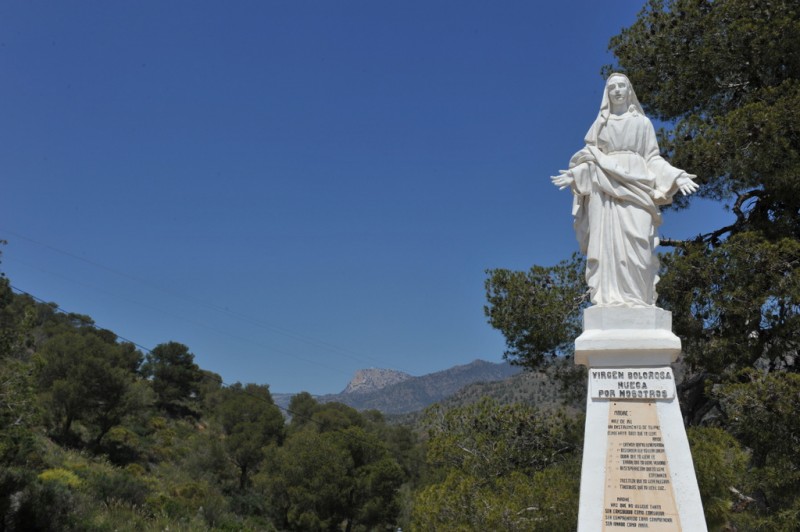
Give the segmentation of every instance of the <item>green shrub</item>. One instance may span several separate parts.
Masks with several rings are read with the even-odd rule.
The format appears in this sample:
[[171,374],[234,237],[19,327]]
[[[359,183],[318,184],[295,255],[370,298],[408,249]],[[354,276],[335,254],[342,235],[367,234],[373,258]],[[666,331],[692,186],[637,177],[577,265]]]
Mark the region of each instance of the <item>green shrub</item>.
[[77,488],[82,484],[82,480],[73,472],[62,468],[55,468],[51,469],[47,469],[38,475],[38,479],[46,483],[57,483],[69,488]]
[[128,464],[137,460],[140,455],[140,439],[138,435],[130,430],[121,426],[111,428],[101,441],[101,449],[108,457],[111,462],[120,465]]
[[147,482],[140,477],[136,476],[125,470],[113,469],[109,471],[93,471],[88,482],[89,490],[95,498],[107,504],[114,502],[120,502],[139,506],[145,503],[150,492]]
[[14,503],[6,514],[4,524],[8,530],[32,530],[51,531],[68,530],[74,528],[75,520],[74,510],[75,504],[74,497],[70,489],[59,482],[45,482],[38,480],[29,484],[21,491],[14,494]]

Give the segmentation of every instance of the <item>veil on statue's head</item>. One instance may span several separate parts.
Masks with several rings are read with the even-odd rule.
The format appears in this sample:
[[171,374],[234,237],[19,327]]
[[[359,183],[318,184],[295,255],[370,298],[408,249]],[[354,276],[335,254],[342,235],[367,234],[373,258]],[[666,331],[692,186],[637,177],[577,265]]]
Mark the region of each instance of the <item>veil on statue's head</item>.
[[620,73],[612,73],[607,79],[604,87],[600,109],[597,119],[593,123],[586,135],[584,140],[587,145],[597,145],[598,138],[602,129],[606,126],[611,115],[611,106],[608,94],[608,84],[611,79],[615,77],[620,77],[626,80],[628,84],[628,107],[627,111],[633,114],[638,114],[642,116],[646,116],[637,97],[629,78],[625,75]]
[[628,112],[635,112],[643,116],[646,116],[638,99],[629,78],[625,75],[620,73],[613,73],[607,78],[603,93],[600,110],[600,117],[602,117],[603,122],[607,121],[611,111],[611,107],[608,92],[608,84],[611,79],[617,77],[623,78],[628,83]]

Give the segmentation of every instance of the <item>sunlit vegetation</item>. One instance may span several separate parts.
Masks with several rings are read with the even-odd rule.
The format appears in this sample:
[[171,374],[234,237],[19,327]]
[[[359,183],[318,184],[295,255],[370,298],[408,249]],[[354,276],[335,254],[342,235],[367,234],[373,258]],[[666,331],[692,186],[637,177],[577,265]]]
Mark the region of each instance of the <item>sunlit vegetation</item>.
[[252,384],[221,385],[220,377],[199,368],[187,346],[174,342],[164,343],[145,353],[131,343],[119,341],[113,332],[96,328],[91,317],[58,313],[55,306],[36,302],[30,296],[13,294],[5,277],[0,284],[0,530],[365,530],[398,526],[401,488],[414,480],[420,458],[417,439],[408,428],[388,425],[377,411],[361,413],[341,404],[318,404],[309,394],[299,394],[293,404],[297,411],[290,422],[273,402],[267,385]]
[[[170,340],[147,351],[95,326],[90,316],[59,313],[55,306],[12,292],[8,280],[0,276],[0,531],[55,530],[322,530],[575,530],[582,435],[580,402],[585,376],[569,359],[585,301],[581,258],[573,257],[553,266],[535,266],[527,272],[490,270],[487,281],[487,319],[507,337],[507,359],[537,372],[514,378],[515,388],[499,383],[474,387],[408,421],[416,426],[388,423],[378,411],[359,412],[339,403],[320,404],[306,392],[294,397],[287,413],[275,406],[266,383],[222,383],[220,377],[197,366],[189,347]],[[795,0],[649,0],[636,22],[610,42],[619,69],[627,73],[648,113],[668,125],[659,141],[673,164],[699,175],[700,196],[727,204],[737,219],[730,225],[686,241],[664,240],[659,304],[672,312],[685,354],[680,394],[709,527],[713,530],[800,530],[800,358],[800,6]]]

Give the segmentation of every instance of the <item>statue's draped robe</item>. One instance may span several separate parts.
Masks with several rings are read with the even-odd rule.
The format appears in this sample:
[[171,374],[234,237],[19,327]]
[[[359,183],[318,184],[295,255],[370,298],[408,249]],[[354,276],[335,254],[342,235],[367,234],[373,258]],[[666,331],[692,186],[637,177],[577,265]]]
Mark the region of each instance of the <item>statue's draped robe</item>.
[[575,227],[581,250],[587,257],[586,279],[591,292],[592,303],[603,306],[654,306],[656,299],[655,287],[659,263],[653,248],[658,244],[657,229],[661,222],[658,205],[667,204],[678,189],[676,179],[684,172],[673,167],[660,156],[654,129],[649,119],[632,107],[630,111],[622,115],[600,115],[586,135],[586,146],[571,158],[570,169],[575,179],[573,184]]

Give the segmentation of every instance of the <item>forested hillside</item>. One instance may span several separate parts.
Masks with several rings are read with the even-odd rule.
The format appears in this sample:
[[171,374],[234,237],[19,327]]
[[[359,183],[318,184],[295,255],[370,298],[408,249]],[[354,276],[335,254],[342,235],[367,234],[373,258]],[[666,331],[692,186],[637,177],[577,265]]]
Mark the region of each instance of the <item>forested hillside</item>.
[[[295,531],[440,530],[517,530],[568,531],[576,529],[583,425],[573,406],[585,389],[584,374],[569,359],[586,300],[582,258],[572,257],[556,265],[536,265],[528,271],[490,270],[486,281],[488,322],[506,336],[508,359],[549,378],[535,403],[521,397],[463,397],[463,404],[439,404],[427,410],[415,429],[387,423],[377,411],[360,412],[340,403],[321,404],[305,392],[292,397],[289,422],[274,403],[266,383],[222,383],[219,376],[199,368],[189,347],[169,340],[148,351],[96,326],[89,316],[62,313],[56,307],[13,292],[7,279],[0,276],[0,531],[59,530],[291,530]],[[688,240],[663,239],[659,305],[673,312],[674,329],[684,344],[684,380],[678,389],[710,530],[800,530],[800,361],[800,5],[794,0],[649,0],[635,23],[610,41],[616,64],[603,70],[626,72],[649,116],[665,124],[659,142],[669,161],[698,175],[698,196],[720,203],[736,215],[734,223]],[[475,395],[492,395],[491,385]],[[677,210],[693,199],[679,199]]]
[[[580,419],[558,415],[553,386],[547,386],[547,410],[508,401],[504,405],[487,398],[461,406],[433,406],[417,420],[415,427],[387,423],[377,410],[358,411],[338,402],[321,403],[305,392],[295,395],[283,414],[265,384],[223,384],[220,377],[197,366],[188,346],[169,341],[147,350],[96,326],[89,316],[63,313],[55,306],[12,291],[8,279],[1,277],[0,286],[0,530],[341,530],[432,529],[455,518],[479,529],[526,530],[540,522],[557,531],[576,512],[576,469],[579,465]],[[476,508],[463,512],[465,499]],[[527,509],[533,502],[540,501],[537,511]]]
[[38,303],[28,296],[13,293],[6,277],[0,283],[0,530],[321,530],[336,529],[361,530],[395,526],[399,519],[401,486],[411,484],[419,473],[418,446],[409,428],[387,425],[378,412],[360,413],[342,404],[319,404],[307,394],[296,395],[289,408],[295,413],[289,424],[273,402],[267,385],[238,383],[223,385],[219,376],[199,368],[187,346],[170,341],[147,351],[119,338],[111,331],[98,329],[88,316],[60,313],[54,304]]

